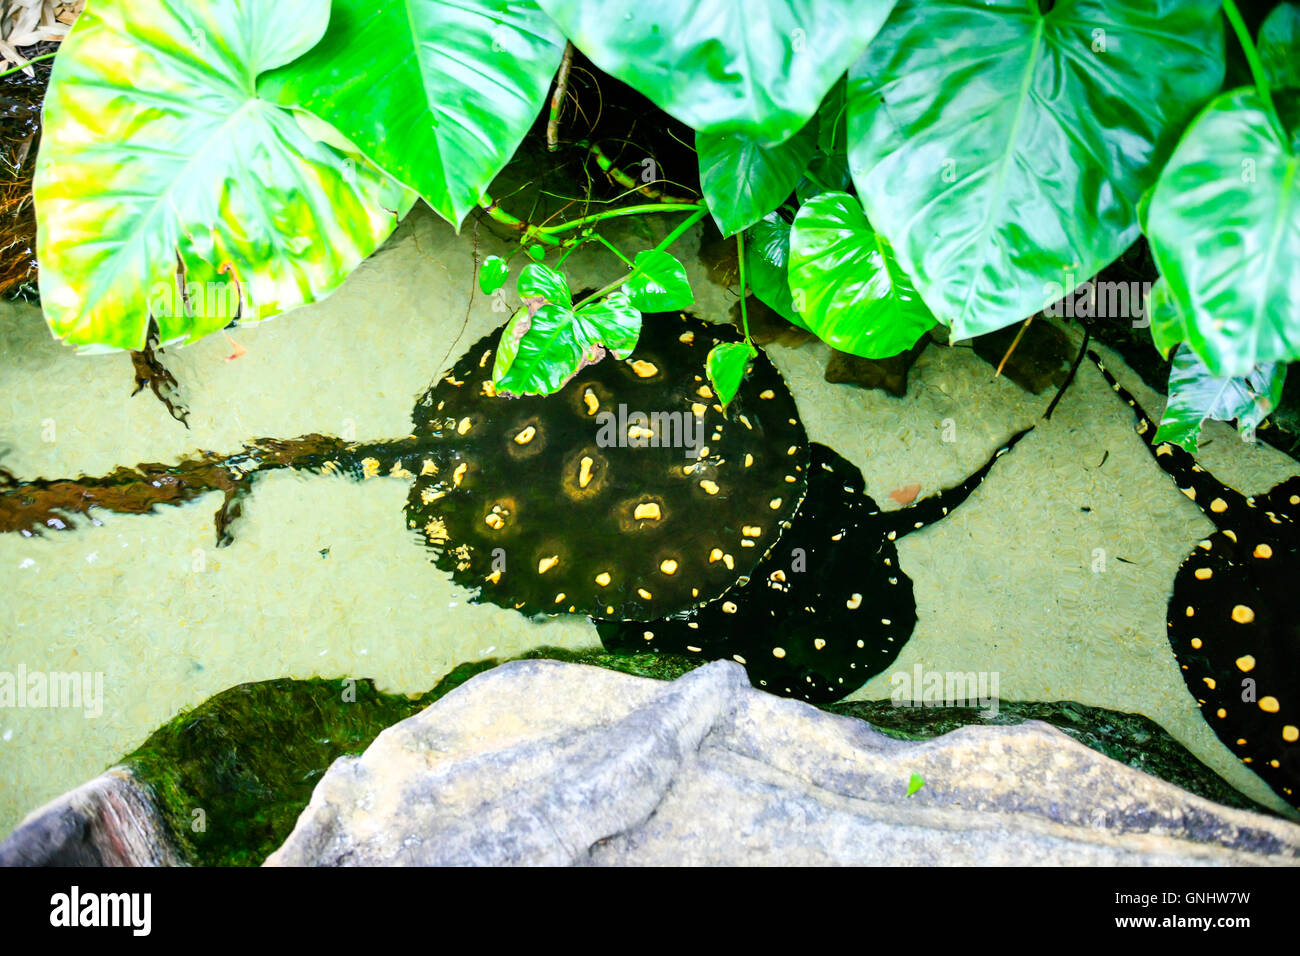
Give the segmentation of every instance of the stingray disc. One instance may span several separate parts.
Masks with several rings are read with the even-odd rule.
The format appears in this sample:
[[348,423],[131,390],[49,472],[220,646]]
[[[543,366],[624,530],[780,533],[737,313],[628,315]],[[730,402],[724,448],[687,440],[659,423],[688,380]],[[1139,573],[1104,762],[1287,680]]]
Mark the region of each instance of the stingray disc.
[[1300,527],[1295,521],[1300,480],[1293,479],[1236,511],[1235,527],[1220,530],[1194,548],[1176,575],[1168,616],[1168,637],[1186,682],[1207,720],[1221,740],[1290,804],[1300,806]]
[[827,447],[813,442],[807,496],[789,531],[757,569],[748,583],[711,604],[675,618],[644,623],[596,621],[604,646],[618,652],[650,651],[736,660],[745,666],[753,684],[777,694],[818,702],[836,701],[891,664],[912,633],[917,619],[911,580],[899,569],[897,551],[886,521],[866,492],[859,469]]
[[800,505],[807,482],[808,442],[793,399],[771,361],[761,351],[725,416],[705,377],[704,362],[713,344],[740,340],[734,329],[675,313],[646,315],[638,347],[626,362],[609,357],[580,371],[562,390],[548,397],[502,398],[493,393],[491,377],[500,328],[480,341],[416,404],[415,432],[429,452],[407,502],[408,524],[422,531],[438,565],[482,600],[530,613],[580,613],[615,619],[653,619],[704,604],[745,578],[773,547]]

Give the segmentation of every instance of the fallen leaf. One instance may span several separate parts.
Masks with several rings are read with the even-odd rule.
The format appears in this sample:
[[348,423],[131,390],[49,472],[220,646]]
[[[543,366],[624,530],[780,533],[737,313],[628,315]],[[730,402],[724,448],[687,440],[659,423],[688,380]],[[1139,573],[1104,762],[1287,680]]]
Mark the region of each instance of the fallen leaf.
[[889,496],[900,505],[905,506],[913,502],[917,496],[921,488],[920,483],[914,483],[896,489],[890,492]]

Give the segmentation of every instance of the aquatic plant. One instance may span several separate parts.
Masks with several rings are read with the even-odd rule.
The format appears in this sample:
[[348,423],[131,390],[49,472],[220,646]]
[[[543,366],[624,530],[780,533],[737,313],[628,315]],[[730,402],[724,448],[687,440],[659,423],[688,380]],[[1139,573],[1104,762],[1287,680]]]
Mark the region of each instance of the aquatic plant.
[[[520,246],[536,261],[596,241],[607,218],[655,213],[711,214],[724,235],[736,235],[756,295],[784,316],[850,353],[876,358],[905,351],[936,321],[960,339],[1022,321],[1113,260],[1145,231],[1172,305],[1151,328],[1163,352],[1182,341],[1214,377],[1248,378],[1258,366],[1300,358],[1300,125],[1296,3],[1281,3],[1264,24],[1257,49],[1233,0],[1188,0],[1134,6],[1117,0],[872,0],[746,0],[585,3],[580,0],[414,0],[410,2],[209,0],[191,5],[103,0],[80,18],[55,62],[36,182],[42,301],[52,329],[69,343],[141,348],[152,319],[163,342],[201,337],[231,321],[263,319],[328,294],[387,233],[417,195],[457,227],[473,207],[518,230]],[[539,113],[558,68],[547,130],[554,136],[573,48],[695,130],[704,201],[676,201],[614,167],[593,144],[593,154],[610,175],[656,201],[536,225],[511,215],[487,191]],[[690,302],[666,243],[635,262],[582,308],[541,297],[520,352],[545,335],[567,339],[566,349],[499,373],[517,392],[550,393],[599,346],[635,340],[642,311]],[[1249,61],[1252,86],[1222,92],[1225,17]],[[709,369],[723,398],[753,352],[751,343],[718,354]],[[510,270],[501,260],[484,265],[483,289],[500,288]],[[1185,390],[1184,400],[1210,415],[1227,413]]]

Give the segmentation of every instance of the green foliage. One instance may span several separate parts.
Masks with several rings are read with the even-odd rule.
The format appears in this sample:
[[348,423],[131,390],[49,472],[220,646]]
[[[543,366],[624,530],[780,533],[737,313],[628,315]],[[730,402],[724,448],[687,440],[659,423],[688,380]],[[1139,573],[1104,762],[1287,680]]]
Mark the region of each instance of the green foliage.
[[802,295],[805,306],[802,317],[811,331],[838,350],[870,358],[888,358],[912,347],[936,322],[914,289],[909,276],[901,269],[886,240],[872,229],[856,199],[846,193],[824,192],[805,203],[796,216],[790,236],[789,284],[793,294]]
[[234,320],[254,322],[327,295],[389,234],[408,202],[394,182],[321,123],[294,113],[262,87],[261,75],[311,49],[325,31],[329,0],[289,0],[274,4],[222,2],[174,4],[156,0],[100,0],[79,17],[56,59],[44,107],[44,124],[34,181],[42,305],[53,333],[71,343],[142,349],[151,312],[163,341],[205,336]]
[[709,352],[706,362],[706,369],[714,391],[725,409],[734,398],[743,381],[750,361],[757,353],[755,348],[747,342],[718,343]]
[[772,212],[746,231],[745,250],[745,263],[754,295],[792,324],[806,329],[807,325],[795,307],[789,281],[788,271],[791,225],[779,215]]
[[1300,4],[1293,2],[1281,2],[1273,9],[1260,28],[1258,43],[1258,51],[1269,85],[1273,90],[1294,89],[1300,88]]
[[694,299],[685,269],[680,261],[665,251],[655,249],[639,252],[633,261],[633,272],[623,286],[623,291],[634,308],[644,312],[659,312],[685,308],[692,304]]
[[333,125],[390,174],[419,193],[432,208],[457,227],[511,157],[540,110],[565,42],[552,21],[530,0],[333,0],[324,37],[303,57],[267,78],[282,100],[311,111]]
[[1057,0],[1046,13],[1026,0],[902,0],[886,26],[850,71],[848,95],[850,168],[869,221],[888,241],[929,308],[960,339],[1016,323],[1052,302],[1049,286],[1069,271],[1088,277],[1113,260],[1138,236],[1136,205],[1191,112],[1215,93],[1223,76],[1223,41],[1216,0],[1189,0],[1175,4],[1134,4],[1120,0]]
[[478,279],[480,289],[485,294],[491,294],[503,286],[508,279],[509,271],[508,265],[503,258],[494,255],[486,258],[480,267]]
[[652,4],[638,0],[538,0],[576,46],[601,69],[634,87],[666,112],[703,134],[740,133],[767,144],[781,143],[804,127],[833,83],[863,51],[889,15],[894,0],[658,0]]
[[814,154],[813,123],[785,142],[770,147],[742,133],[700,134],[695,138],[699,157],[701,186],[711,213],[724,237],[750,226],[781,205],[798,183]]
[[1175,353],[1169,380],[1169,396],[1161,422],[1155,436],[1155,442],[1173,442],[1196,454],[1201,429],[1205,420],[1236,421],[1239,432],[1249,439],[1255,429],[1279,403],[1285,381],[1286,367],[1280,363],[1269,363],[1255,368],[1246,377],[1216,377],[1187,345],[1183,343]]

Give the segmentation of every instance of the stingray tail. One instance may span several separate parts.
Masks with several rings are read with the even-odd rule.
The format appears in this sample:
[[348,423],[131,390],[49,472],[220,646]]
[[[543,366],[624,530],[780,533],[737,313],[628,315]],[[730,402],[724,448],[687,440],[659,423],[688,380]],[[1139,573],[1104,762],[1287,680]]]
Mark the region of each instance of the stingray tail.
[[1162,469],[1171,476],[1179,489],[1199,506],[1209,519],[1221,528],[1227,528],[1233,523],[1232,516],[1251,506],[1245,496],[1219,481],[1201,467],[1185,449],[1172,442],[1155,443],[1157,425],[1145,412],[1131,393],[1118,383],[1095,352],[1089,351],[1088,356],[1095,363],[1109,385],[1132,409],[1138,421],[1136,429]]
[[983,466],[958,485],[925,498],[909,507],[895,511],[882,513],[880,517],[886,533],[893,533],[895,537],[901,537],[940,520],[967,499],[986,477],[998,459],[1013,448],[1032,428],[1032,426],[1015,434],[996,450]]

